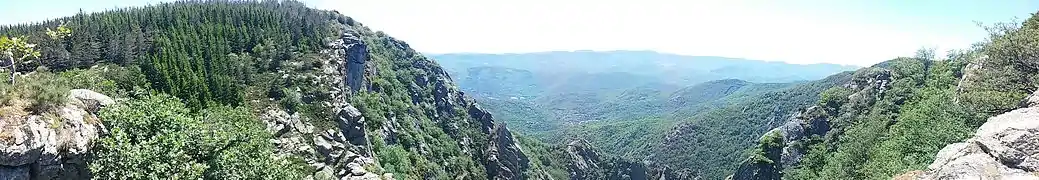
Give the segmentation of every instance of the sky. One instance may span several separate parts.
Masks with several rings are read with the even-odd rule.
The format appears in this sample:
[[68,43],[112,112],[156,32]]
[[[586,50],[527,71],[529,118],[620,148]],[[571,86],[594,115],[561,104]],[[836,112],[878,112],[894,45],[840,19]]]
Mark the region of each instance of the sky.
[[[496,1],[470,0],[303,0],[307,5],[320,9],[336,10],[359,21],[367,26],[408,42],[416,50],[427,53],[515,53],[549,51],[594,50],[648,50],[685,55],[733,57],[794,63],[829,63],[864,66],[901,56],[912,56],[919,48],[934,48],[940,51],[968,48],[972,43],[983,41],[987,34],[976,22],[987,24],[1026,19],[1039,9],[1039,0],[881,0],[859,1],[817,0],[727,0],[723,1],[707,0],[502,0]],[[130,6],[153,4],[160,0],[0,0],[0,24],[24,23],[71,15],[82,9],[87,12]]]

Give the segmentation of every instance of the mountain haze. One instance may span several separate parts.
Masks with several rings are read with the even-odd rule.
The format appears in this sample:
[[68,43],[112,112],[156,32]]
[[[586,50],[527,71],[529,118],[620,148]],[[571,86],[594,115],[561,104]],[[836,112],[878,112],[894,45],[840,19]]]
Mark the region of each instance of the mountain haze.
[[988,26],[989,37],[968,49],[950,51],[940,58],[933,50],[920,49],[914,57],[896,57],[868,67],[821,64],[793,64],[734,58],[678,55],[648,51],[565,51],[501,54],[421,54],[404,40],[371,28],[341,12],[318,9],[298,1],[187,0],[73,15],[40,22],[0,26],[0,113],[0,180],[61,179],[231,179],[383,180],[402,179],[547,180],[678,180],[691,179],[772,180],[787,179],[1039,179],[1039,48],[1039,13],[1021,21]]
[[[439,65],[413,50],[406,42],[369,28],[339,12],[314,9],[295,1],[238,1],[202,0],[174,2],[71,16],[43,22],[0,27],[0,51],[16,55],[17,61],[7,61],[12,80],[0,83],[0,161],[0,179],[136,179],[159,178],[186,179],[550,179],[626,177],[662,178],[670,175],[667,169],[580,150],[566,151],[566,145],[551,145],[521,139],[461,91]],[[641,171],[622,171],[636,167]]]
[[434,54],[429,56],[450,72],[457,74],[459,79],[464,78],[468,68],[484,66],[509,68],[526,70],[539,73],[603,73],[618,72],[650,77],[669,84],[690,85],[711,80],[724,79],[738,79],[754,82],[785,82],[820,79],[836,72],[854,70],[860,67],[853,66],[830,64],[793,64],[736,58],[705,56],[689,56],[646,51],[554,51],[544,52],[509,54]]
[[[550,52],[507,54],[437,54],[429,56],[443,66],[464,91],[468,92],[491,111],[522,132],[537,134],[553,131],[568,124],[597,121],[632,120],[665,116],[678,113],[689,115],[709,107],[706,102],[720,98],[734,92],[744,85],[753,84],[760,88],[769,88],[768,84],[777,85],[819,79],[838,72],[856,69],[858,67],[829,64],[809,64],[805,65],[721,57],[699,56],[687,56],[646,51],[556,51]],[[718,90],[709,86],[735,82],[735,87]],[[711,81],[729,79],[735,81]]]

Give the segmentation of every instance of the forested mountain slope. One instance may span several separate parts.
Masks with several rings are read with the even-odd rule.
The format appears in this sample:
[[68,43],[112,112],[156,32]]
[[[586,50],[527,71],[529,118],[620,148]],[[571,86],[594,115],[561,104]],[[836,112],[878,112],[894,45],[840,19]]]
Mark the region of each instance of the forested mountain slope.
[[[474,85],[473,94],[455,86],[448,69],[410,48],[408,43],[371,29],[338,12],[314,9],[294,1],[253,1],[193,0],[75,15],[37,23],[0,26],[0,52],[12,80],[0,82],[0,179],[393,179],[724,179],[887,179],[907,171],[925,169],[943,147],[966,139],[992,115],[1030,113],[1035,103],[1021,103],[1027,93],[1035,91],[1039,81],[1039,18],[1032,17],[1021,24],[996,25],[990,38],[971,50],[952,52],[945,58],[933,58],[933,52],[922,51],[918,57],[899,58],[853,72],[838,73],[820,80],[790,83],[767,83],[730,79],[690,79],[705,73],[750,72],[781,66],[766,65],[745,69],[722,64],[706,66],[676,65],[667,67],[707,68],[662,81],[656,73],[678,73],[681,69],[655,70],[649,74],[609,71],[646,69],[673,62],[659,59],[670,55],[655,54],[654,65],[620,63],[632,66],[592,66],[545,83],[545,78],[528,69],[480,65],[465,70],[473,75],[455,80]],[[1010,152],[999,164],[1013,166],[1015,175],[1035,175],[1027,166],[1035,160],[1006,149],[982,151],[978,147],[955,145],[980,156]],[[515,134],[496,117],[528,119],[518,127],[534,131],[545,126],[564,127],[552,141]],[[572,126],[556,126],[546,118],[570,119]],[[485,105],[499,113],[493,115],[476,100],[501,99]],[[1031,141],[1032,131],[1008,131]],[[690,87],[666,82],[704,81]],[[617,52],[619,57],[642,55],[646,52]],[[487,84],[491,81],[519,81],[515,84]],[[994,148],[989,141],[965,140]],[[933,168],[924,175],[942,174]],[[748,79],[773,77],[731,76]],[[620,80],[627,83],[599,83]]]
[[[799,83],[754,83],[733,79],[712,81],[665,92],[647,90],[656,88],[637,88],[626,91],[618,98],[593,106],[581,107],[579,112],[592,115],[602,111],[601,117],[616,118],[568,124],[545,125],[548,121],[527,116],[523,124],[510,124],[514,127],[529,128],[556,128],[536,135],[551,142],[565,142],[569,139],[580,139],[590,146],[600,150],[602,154],[615,155],[631,160],[651,162],[656,165],[670,167],[683,177],[712,178],[722,178],[730,173],[746,155],[744,151],[752,147],[756,139],[770,129],[782,124],[790,114],[817,101],[822,91],[849,82],[852,73],[845,72],[821,80]],[[527,104],[523,111],[508,112],[518,114],[534,112],[541,117],[551,117],[541,108]],[[523,103],[518,100],[509,100],[504,102]]]
[[[840,179],[887,179],[904,172],[925,169],[933,160],[936,164],[932,169],[940,176],[931,178],[975,177],[983,178],[1025,178],[995,171],[975,172],[964,169],[960,172],[946,172],[941,162],[935,160],[936,154],[941,158],[951,158],[957,152],[939,153],[943,146],[967,139],[990,116],[1029,105],[1023,102],[1025,95],[1037,89],[1036,78],[1039,73],[1035,58],[1039,52],[1034,50],[1039,34],[1039,17],[1034,16],[1019,24],[997,24],[989,29],[991,36],[971,50],[952,52],[947,58],[937,59],[930,53],[924,52],[914,58],[900,58],[857,71],[851,83],[825,91],[818,103],[790,120],[787,124],[763,136],[752,154],[731,178],[738,179],[814,179],[821,177]],[[1028,124],[1035,119],[1019,119],[1017,114],[1029,114],[1027,108],[990,123],[1013,125],[1012,121],[1020,121],[1022,128],[1031,128]],[[992,143],[982,142],[989,149],[985,151],[1003,158],[1014,154],[1001,154],[1004,150],[993,150]],[[987,137],[998,130],[982,127],[976,137]],[[1032,137],[1034,132],[1019,131],[1016,135],[1006,137]],[[1019,141],[1014,146],[1033,146],[1033,142]],[[1014,166],[1021,160],[1008,160],[1002,163]],[[965,153],[972,150],[961,144],[958,149]],[[975,167],[997,167],[986,164],[974,164]],[[953,166],[964,161],[952,162],[946,159]],[[910,174],[900,178],[916,177]]]
[[[658,162],[662,165],[686,170],[685,176],[703,178],[720,178],[729,173],[745,154],[739,153],[751,146],[754,139],[793,112],[794,106],[816,101],[812,97],[825,88],[789,89],[829,75],[857,67],[826,64],[800,65],[731,58],[685,56],[644,51],[579,51],[575,52],[548,52],[517,54],[443,54],[430,56],[447,69],[462,88],[513,129],[547,142],[568,142],[577,138],[608,155],[615,155],[634,161]],[[684,131],[674,130],[691,124],[700,124],[718,132],[689,135]],[[727,134],[726,130],[750,130],[743,134]],[[746,119],[754,124],[729,123],[736,119]],[[799,93],[809,95],[783,98],[773,97]],[[750,110],[755,106],[770,103],[768,108]],[[699,138],[704,140],[686,141],[691,138]]]
[[[726,100],[727,104],[698,113],[676,124],[665,123],[673,120],[654,119],[620,123],[591,123],[574,134],[588,134],[591,144],[631,159],[641,159],[676,168],[680,174],[703,178],[762,179],[887,179],[907,171],[924,169],[934,161],[934,166],[928,172],[943,177],[997,177],[1028,173],[1028,159],[1003,162],[1001,166],[984,166],[1017,168],[1013,173],[960,172],[934,168],[944,162],[961,170],[971,170],[958,161],[935,161],[935,154],[948,144],[963,141],[990,116],[1018,108],[1026,94],[1035,90],[1038,65],[1033,62],[1039,51],[1032,51],[1030,47],[1035,46],[1038,19],[1034,17],[1020,24],[999,24],[989,29],[992,33],[990,38],[971,49],[951,52],[946,57],[936,58],[933,51],[921,50],[916,57],[898,58],[853,72],[837,74],[825,79],[774,91],[735,97],[747,97]],[[1018,151],[1001,150],[997,152],[984,152],[1002,160],[1009,159],[1001,156],[1024,158]],[[982,147],[996,147],[988,142],[975,139],[989,136],[977,135],[971,142],[982,142]],[[1032,142],[1007,145],[1018,149],[1033,147]],[[972,158],[948,153],[939,157],[956,158]],[[663,129],[672,129],[666,134],[653,134]],[[955,149],[970,151],[959,146],[949,146]],[[1010,136],[1001,136],[1004,145]],[[1026,108],[1015,114],[1029,113]],[[1013,137],[1030,138],[1031,134]],[[941,178],[934,176],[921,176],[925,178]],[[1032,151],[1017,149],[1026,154]],[[1025,130],[1012,131],[1019,134]]]
[[712,80],[725,79],[740,79],[753,82],[784,82],[819,79],[837,72],[853,70],[858,67],[829,64],[792,64],[735,58],[703,56],[688,56],[647,51],[556,51],[548,52],[497,54],[462,53],[458,54],[434,54],[430,56],[451,72],[459,73],[457,78],[464,79],[467,69],[475,67],[500,67],[531,71],[538,74],[571,73],[611,73],[616,72],[648,77],[669,84],[689,85]]
[[[572,178],[568,166],[581,156],[546,158],[557,150],[532,140],[522,149],[516,136],[455,86],[445,71],[401,41],[367,27],[337,12],[313,9],[294,1],[182,1],[78,15],[44,22],[0,27],[4,51],[13,52],[17,57],[34,52],[8,49],[8,44],[28,42],[37,46],[18,46],[39,50],[40,58],[20,58],[15,63],[15,81],[0,83],[1,106],[0,127],[15,133],[15,141],[0,142],[0,159],[24,159],[0,164],[0,172],[5,179],[50,178],[75,179],[135,179],[151,177],[198,179],[563,179]],[[30,119],[50,120],[50,128],[65,129],[83,124],[52,117],[65,100],[70,88],[97,92],[114,97],[114,102],[91,111],[97,118],[86,122],[104,125],[98,137],[81,139],[90,148],[80,149],[88,158],[78,163],[52,166],[53,150],[44,140],[18,137],[38,137],[40,132],[16,123]],[[623,166],[610,166],[593,171],[613,171]],[[648,171],[624,173],[645,178]],[[540,159],[562,160],[562,163],[544,163]]]
[[[711,89],[715,85],[736,79],[755,85],[782,84],[816,80],[841,71],[852,70],[858,67],[827,64],[791,64],[734,58],[677,55],[647,51],[576,51],[572,52],[546,52],[511,54],[439,54],[431,56],[434,60],[443,65],[461,87],[492,112],[499,115],[515,129],[525,133],[541,137],[573,124],[600,121],[627,121],[675,115],[691,116],[706,108],[713,95],[728,95],[720,92],[728,92],[727,88]],[[757,86],[755,87],[777,89],[783,86]],[[678,91],[684,89],[684,97],[670,97],[682,95]],[[706,93],[701,98],[700,92]]]
[[686,172],[702,178],[722,178],[732,171],[745,155],[745,150],[752,147],[754,140],[769,129],[782,123],[785,118],[802,107],[819,99],[819,93],[828,88],[850,81],[850,73],[844,72],[822,79],[790,87],[753,94],[730,100],[728,105],[712,108],[684,119],[664,132],[662,139],[659,143],[648,146],[648,158],[674,167],[684,167]]

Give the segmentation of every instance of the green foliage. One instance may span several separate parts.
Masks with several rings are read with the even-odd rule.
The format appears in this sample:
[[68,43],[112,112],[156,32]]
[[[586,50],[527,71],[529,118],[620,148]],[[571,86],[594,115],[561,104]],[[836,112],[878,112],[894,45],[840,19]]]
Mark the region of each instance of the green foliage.
[[270,136],[256,118],[243,108],[214,107],[194,115],[185,105],[175,98],[165,95],[151,95],[137,99],[121,102],[114,107],[102,109],[101,117],[110,129],[111,134],[100,139],[94,150],[94,156],[88,164],[95,178],[104,179],[143,179],[157,177],[178,179],[301,179],[305,165],[288,157],[274,157],[273,145],[267,142]]
[[1036,88],[1038,65],[1032,60],[1039,52],[1034,48],[1039,37],[1039,18],[1033,17],[1019,25],[1011,23],[998,24],[989,28],[990,34],[988,41],[978,44],[977,50],[951,52],[947,60],[932,60],[902,59],[887,62],[870,69],[888,69],[893,73],[891,87],[873,103],[850,101],[843,104],[840,112],[831,117],[836,129],[824,139],[817,140],[808,146],[810,150],[798,168],[790,169],[787,178],[796,179],[812,179],[816,177],[828,177],[840,179],[886,179],[893,175],[912,170],[922,169],[933,160],[934,154],[947,144],[960,141],[970,136],[973,130],[982,124],[987,116],[1019,107],[1022,98]]
[[530,168],[523,172],[524,176],[530,179],[570,179],[569,174],[565,167],[566,163],[570,163],[567,158],[565,158],[563,150],[551,146],[545,143],[529,137],[516,135],[516,139],[523,153],[529,156],[530,164]]
[[1013,23],[999,23],[987,28],[990,34],[986,42],[979,44],[979,53],[963,53],[962,57],[956,58],[968,59],[971,64],[964,69],[965,73],[958,98],[973,110],[994,114],[1007,111],[1016,108],[1020,100],[1039,86],[1039,65],[1035,62],[1034,57],[1039,56],[1039,51],[1035,48],[1039,43],[1039,18],[1034,16],[1021,24]]
[[[788,169],[785,178],[798,179],[812,179],[816,177],[831,177],[841,179],[887,179],[894,175],[908,171],[922,169],[933,160],[935,153],[947,144],[960,141],[970,135],[975,128],[981,124],[984,117],[959,104],[952,102],[956,96],[957,77],[964,64],[961,59],[939,60],[897,59],[865,71],[888,70],[893,73],[890,88],[878,97],[860,96],[842,103],[832,103],[821,100],[820,105],[831,106],[840,104],[841,109],[830,116],[835,128],[826,138],[809,142],[808,152],[797,168]],[[858,93],[868,93],[872,87],[868,87]],[[879,98],[872,101],[864,100],[867,98]]]
[[[5,58],[12,58],[18,61],[24,60],[30,58],[35,58],[40,56],[40,52],[36,48],[36,44],[28,43],[26,37],[14,37],[0,36],[0,55],[4,55]],[[21,62],[13,62],[16,63],[23,63]]]
[[[189,112],[184,105],[173,98],[162,95],[146,97],[145,99],[123,102],[116,107],[104,109],[100,116],[111,130],[110,135],[100,139],[94,153],[95,157],[89,166],[95,177],[102,179],[143,179],[149,177],[168,177],[174,179],[202,179],[204,171],[208,168],[205,163],[199,162],[193,157],[194,153],[202,151],[198,137],[199,130],[203,128],[199,120],[190,116]],[[161,158],[165,161],[154,161]]]
[[[301,119],[315,125],[317,132],[337,127],[331,102],[345,99],[362,111],[373,151],[380,167],[372,167],[373,172],[383,169],[401,179],[488,179],[484,164],[489,158],[490,127],[494,125],[493,119],[477,110],[476,105],[453,87],[443,70],[404,43],[379,32],[373,32],[334,12],[311,9],[296,1],[214,1],[186,1],[78,15],[36,24],[0,27],[0,34],[26,34],[28,39],[39,42],[43,57],[20,70],[43,67],[62,73],[76,72],[50,79],[72,78],[48,85],[74,84],[68,88],[87,88],[128,100],[114,107],[104,109],[101,115],[111,133],[100,140],[89,166],[96,177],[102,179],[136,179],[160,177],[174,179],[302,179],[300,172],[312,172],[290,157],[274,157],[269,136],[251,113],[260,112],[259,108],[282,107],[301,114]],[[347,92],[336,85],[338,72],[325,72],[330,60],[318,51],[332,38],[337,38],[348,29],[364,41],[370,58],[364,68],[364,88]],[[98,66],[85,71],[79,69],[99,64],[113,64],[119,66]],[[76,30],[62,38],[50,38],[65,35],[63,27]],[[58,30],[43,34],[43,29],[58,26]]]
[[143,73],[136,67],[124,67],[113,65],[99,65],[89,69],[77,69],[69,70],[58,73],[60,77],[61,82],[74,89],[87,89],[114,97],[125,97],[140,94],[145,94],[149,84]]
[[783,137],[778,131],[774,131],[768,134],[767,134],[760,139],[757,146],[754,151],[752,158],[756,163],[765,164],[775,164],[777,163],[771,160],[768,154],[769,151],[773,151],[780,148],[784,147]]
[[442,179],[487,179],[484,161],[488,157],[484,152],[488,149],[489,133],[483,132],[486,127],[482,121],[470,116],[471,104],[454,98],[436,97],[458,92],[445,82],[435,78],[448,76],[434,63],[413,50],[406,48],[406,44],[383,34],[361,31],[363,40],[367,45],[375,75],[366,77],[371,85],[370,90],[362,90],[352,95],[350,101],[364,114],[367,130],[372,134],[391,128],[393,132],[383,138],[373,138],[372,146],[382,167],[393,173],[396,178],[405,179],[421,179],[425,178]]
[[87,89],[117,97],[123,97],[131,94],[140,87],[146,87],[147,83],[140,79],[141,74],[133,68],[126,68],[115,66],[99,66],[91,69],[83,69],[60,72],[51,72],[45,69],[41,68],[25,77],[26,81],[13,84],[6,82],[0,83],[0,105],[26,108],[32,112],[41,113],[64,105],[71,89]]
[[40,52],[36,48],[36,44],[27,43],[25,37],[14,37],[0,36],[0,58],[6,60],[6,62],[10,76],[8,82],[13,84],[15,81],[18,64],[24,63],[25,60],[40,57]]
[[389,172],[414,172],[415,170],[414,165],[410,162],[412,162],[410,152],[397,145],[392,145],[388,146],[384,146],[378,153],[380,158],[380,162],[385,170]]
[[771,131],[761,137],[758,141],[757,146],[750,150],[750,157],[746,160],[737,168],[735,173],[728,179],[779,179],[782,177],[780,160],[785,146],[782,134],[778,131]]
[[818,103],[823,107],[827,108],[827,112],[835,112],[839,111],[840,106],[844,104],[848,103],[849,97],[847,97],[853,93],[851,89],[843,87],[834,87],[824,91],[820,94],[820,98]]
[[643,119],[641,120],[632,120],[612,122],[608,121],[588,122],[577,125],[566,127],[565,131],[556,133],[566,133],[562,135],[566,139],[586,139],[590,144],[608,154],[630,159],[642,159],[647,157],[654,153],[651,150],[662,143],[666,132],[677,123],[663,119]]
[[54,31],[49,28],[46,29],[46,34],[53,39],[63,39],[68,37],[72,35],[72,30],[63,24],[56,27]]
[[648,150],[656,154],[654,160],[673,167],[689,168],[691,175],[704,178],[723,178],[729,175],[738,167],[740,162],[754,153],[750,150],[757,146],[756,141],[772,127],[776,126],[799,108],[818,102],[820,93],[826,90],[846,83],[851,81],[851,73],[840,73],[824,79],[775,90],[766,90],[762,92],[749,94],[726,100],[728,104],[699,113],[675,125],[658,145]]
[[[267,1],[263,2],[241,1],[181,1],[146,7],[121,9],[56,19],[38,24],[2,27],[0,34],[27,34],[28,39],[38,40],[44,55],[39,62],[32,64],[46,66],[58,70],[89,66],[101,62],[105,62],[123,65],[137,65],[143,70],[152,88],[184,99],[191,108],[197,110],[212,104],[237,105],[242,103],[244,98],[242,79],[255,70],[243,65],[261,64],[252,62],[244,63],[233,58],[229,54],[253,53],[272,62],[286,61],[294,57],[294,52],[315,52],[325,38],[333,35],[328,24],[338,16],[325,11],[315,11],[296,1]],[[269,71],[278,70],[277,63],[261,65]],[[51,27],[58,27],[56,31],[41,31]],[[75,29],[75,33],[69,33],[67,29]],[[49,38],[53,35],[65,38]],[[263,52],[249,52],[255,49]]]
[[206,172],[206,179],[291,179],[302,178],[302,172],[308,172],[309,168],[302,160],[295,157],[272,157],[274,146],[268,142],[271,135],[265,130],[265,126],[244,107],[232,108],[231,107],[213,107],[203,111],[201,119],[204,126],[202,141],[203,145],[210,148],[203,152],[208,152],[208,164],[210,168]]
[[283,88],[281,91],[284,96],[280,98],[279,103],[286,109],[293,112],[298,111],[300,110],[300,106],[304,105],[303,104],[301,97],[302,99],[300,92],[297,91],[292,89]]

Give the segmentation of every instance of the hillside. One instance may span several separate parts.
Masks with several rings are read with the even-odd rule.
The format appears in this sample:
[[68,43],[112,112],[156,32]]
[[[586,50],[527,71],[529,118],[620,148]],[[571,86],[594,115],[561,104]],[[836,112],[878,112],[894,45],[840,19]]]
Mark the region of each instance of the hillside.
[[8,78],[0,83],[0,179],[477,179],[893,179],[1039,179],[1039,62],[1039,13],[1022,22],[989,26],[990,36],[970,49],[949,52],[947,57],[935,57],[933,51],[920,50],[915,57],[899,57],[865,68],[824,64],[800,65],[731,58],[686,56],[643,51],[590,51],[513,54],[448,54],[424,56],[404,41],[368,27],[339,12],[312,8],[298,1],[250,1],[192,0],[74,15],[41,22],[0,26],[0,73]]
[[791,113],[819,99],[819,93],[828,88],[837,86],[849,81],[850,73],[840,73],[823,79],[776,90],[767,91],[744,96],[728,100],[726,105],[706,110],[687,118],[666,130],[660,143],[649,145],[649,159],[678,167],[687,167],[689,172],[699,177],[712,178],[721,178],[727,175],[739,162],[745,156],[744,151],[752,146],[755,139],[769,129],[779,125]]
[[573,126],[586,123],[607,124],[617,121],[634,121],[646,119],[656,119],[666,121],[679,121],[708,109],[729,103],[719,100],[735,93],[734,97],[783,88],[810,80],[816,80],[841,71],[852,70],[857,67],[828,64],[813,64],[803,65],[732,58],[673,55],[648,51],[576,51],[572,52],[547,52],[512,54],[436,54],[430,56],[445,68],[458,83],[460,88],[467,92],[486,108],[517,131],[547,140],[556,138]]
[[433,54],[429,56],[441,64],[450,72],[461,75],[455,78],[467,78],[463,75],[470,67],[500,67],[525,70],[537,73],[606,73],[617,72],[649,77],[662,82],[672,84],[689,85],[712,80],[725,79],[740,79],[753,82],[785,82],[805,80],[815,80],[842,71],[854,70],[859,67],[830,64],[811,64],[803,65],[734,58],[703,56],[688,56],[646,51],[555,51],[544,52],[509,54]]
[[[799,107],[814,103],[818,98],[818,94],[826,89],[848,81],[851,73],[842,73],[820,80],[802,83],[754,83],[738,80],[721,80],[708,82],[676,90],[666,95],[641,101],[632,101],[628,99],[615,102],[631,109],[616,108],[605,112],[614,112],[616,117],[644,117],[610,121],[594,121],[564,125],[544,134],[535,134],[542,138],[557,142],[568,139],[580,139],[590,146],[600,150],[603,154],[616,155],[624,159],[642,161],[671,168],[684,177],[713,178],[721,178],[732,172],[728,168],[735,168],[745,155],[743,151],[753,146],[754,140],[769,129],[778,125],[791,113],[795,112]],[[594,108],[584,112],[596,112]]]
[[[910,173],[905,177],[930,178],[953,177],[1020,177],[1032,172],[1027,155],[1034,143],[1009,141],[1033,136],[1020,130],[1005,130],[1022,136],[991,137],[992,133],[976,135],[965,142],[982,143],[975,146],[945,145],[963,141],[990,116],[1021,108],[1000,123],[1032,127],[1018,116],[1031,113],[1021,100],[1036,88],[1037,65],[1032,62],[1039,52],[1030,50],[1039,35],[1035,35],[1039,18],[1033,17],[1020,24],[998,24],[988,29],[992,36],[971,49],[952,51],[945,57],[935,57],[933,52],[922,50],[914,57],[900,57],[852,72],[836,74],[821,80],[797,83],[746,83],[734,80],[711,81],[684,88],[654,84],[590,93],[571,93],[551,98],[548,104],[590,108],[574,108],[567,114],[577,114],[556,119],[583,120],[550,130],[563,133],[566,138],[586,139],[589,145],[600,148],[606,153],[674,168],[681,176],[714,179],[815,179],[822,177],[837,179],[887,179],[905,172],[928,169],[919,176]],[[521,64],[521,57],[534,55],[510,54],[508,59],[482,62],[481,66],[501,65],[555,71],[579,71],[597,73],[619,69],[654,69],[646,66],[565,66],[539,67]],[[999,172],[978,169],[962,161],[983,163],[992,162],[974,158],[978,155],[990,155],[1003,162],[986,167],[998,168]],[[943,147],[974,154],[955,154],[951,152],[936,155]],[[536,112],[538,118],[552,118],[554,113]],[[542,53],[539,59],[567,60],[546,55]],[[467,62],[478,55],[464,56],[459,62]],[[543,121],[528,124],[539,124],[531,129],[545,128]],[[977,148],[1002,148],[997,151],[982,151]],[[522,106],[539,109],[536,102]],[[998,143],[978,138],[997,138]],[[743,72],[738,70],[721,68],[726,72]],[[632,76],[653,76],[632,72]],[[447,66],[465,66],[470,64],[461,63]],[[650,74],[668,70],[649,70]]]
[[[1034,16],[1019,24],[998,24],[989,29],[991,36],[973,49],[951,53],[947,58],[937,59],[925,52],[913,58],[899,58],[857,71],[850,83],[832,88],[823,93],[819,102],[789,119],[788,123],[762,136],[752,154],[734,174],[732,179],[814,179],[818,177],[830,177],[838,179],[887,179],[906,172],[911,172],[898,177],[904,179],[991,178],[1036,179],[1034,169],[1013,169],[1023,167],[1026,158],[1015,160],[1006,158],[1031,153],[1027,150],[1020,152],[1013,148],[1028,148],[1036,143],[1020,139],[1034,136],[1034,132],[1017,131],[1015,135],[992,137],[995,133],[1016,131],[997,127],[1014,126],[1029,130],[1032,119],[1023,118],[1031,114],[1026,95],[1036,89],[1035,78],[1037,74],[1033,59],[1039,52],[1030,49],[1039,37],[1035,33],[1039,26],[1039,17]],[[979,132],[967,142],[978,142],[972,147],[960,142],[973,135],[976,128]],[[995,157],[1003,163],[988,164],[981,157]],[[1004,141],[1016,141],[1008,147],[998,145]],[[985,118],[1020,108],[988,120]],[[997,168],[1009,166],[1010,173]],[[999,140],[988,141],[982,138],[995,138]],[[924,169],[927,173],[912,173]]]
[[[294,1],[184,1],[71,16],[43,22],[0,27],[0,50],[16,55],[11,80],[0,83],[0,130],[0,160],[0,179],[135,179],[161,177],[185,179],[569,179],[576,169],[568,168],[585,154],[550,159],[551,153],[566,153],[555,147],[528,140],[521,149],[519,138],[459,89],[440,66],[411,49],[407,43],[371,29],[338,12],[313,9]],[[97,106],[64,105],[107,95],[114,101]],[[611,171],[629,166],[596,166],[582,171]],[[641,162],[605,159],[596,163],[623,163],[640,167]],[[650,171],[623,173],[627,176],[657,177]],[[62,114],[75,109],[87,109],[76,118]],[[80,98],[81,91],[102,95]],[[538,163],[543,159],[562,160],[558,163]]]

